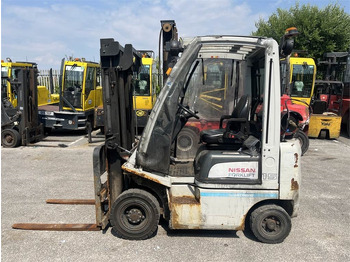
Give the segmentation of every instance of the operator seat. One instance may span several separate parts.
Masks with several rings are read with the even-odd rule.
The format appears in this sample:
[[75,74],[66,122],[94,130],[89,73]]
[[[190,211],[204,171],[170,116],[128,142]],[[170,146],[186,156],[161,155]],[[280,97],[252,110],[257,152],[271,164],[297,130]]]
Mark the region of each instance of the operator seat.
[[314,101],[314,102],[312,106],[312,109],[314,114],[322,114],[327,111],[327,102],[325,101],[318,100]]
[[[68,90],[65,90],[63,95],[68,101],[72,106],[76,108],[76,107],[81,108],[82,106],[81,98],[82,96],[82,89],[79,85],[75,85],[73,86],[66,89]],[[69,105],[64,105],[67,106]]]
[[[200,141],[208,145],[215,144],[240,144],[248,137],[250,129],[249,119],[250,111],[250,97],[247,95],[243,95],[238,102],[231,115],[223,115],[220,119],[220,129],[207,130],[203,130],[200,135]],[[226,127],[223,129],[223,122],[227,119]]]

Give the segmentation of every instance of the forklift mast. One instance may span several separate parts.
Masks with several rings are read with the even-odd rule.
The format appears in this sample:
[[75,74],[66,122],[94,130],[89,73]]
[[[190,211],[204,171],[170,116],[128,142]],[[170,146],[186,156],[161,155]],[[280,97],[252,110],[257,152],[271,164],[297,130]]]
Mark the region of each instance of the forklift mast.
[[[162,81],[158,81],[161,85],[159,86],[163,87],[163,85],[166,81],[172,69],[177,62],[179,53],[182,51],[181,45],[178,39],[178,33],[175,21],[173,20],[161,20],[161,28],[159,40],[159,59],[162,52],[162,73],[159,72],[159,77],[163,76]],[[160,62],[159,60],[159,70],[161,70]]]
[[[112,204],[125,187],[121,168],[129,152],[132,148],[135,141],[135,122],[133,108],[133,76],[138,73],[141,63],[141,56],[129,43],[123,47],[116,41],[109,39],[100,39],[101,49],[100,48],[101,63],[101,69],[103,90],[104,120],[105,135],[106,141],[104,146],[96,148],[94,152],[94,167],[97,223],[104,227],[108,218],[105,208],[103,204],[107,194],[110,198]],[[108,183],[104,183],[101,178],[105,171],[108,170]]]
[[346,65],[349,54],[348,52],[328,52],[330,53],[325,53],[323,56],[324,60],[322,61],[318,61],[319,66],[324,68],[321,70],[323,74],[323,80],[341,81],[345,78],[346,70]]

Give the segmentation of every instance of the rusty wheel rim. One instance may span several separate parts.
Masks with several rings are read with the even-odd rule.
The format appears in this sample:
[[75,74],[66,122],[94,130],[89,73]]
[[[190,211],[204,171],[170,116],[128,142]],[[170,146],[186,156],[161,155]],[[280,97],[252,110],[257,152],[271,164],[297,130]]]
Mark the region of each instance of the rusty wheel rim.
[[127,201],[120,209],[120,221],[124,228],[131,231],[137,231],[147,227],[150,222],[151,211],[147,204],[143,203],[139,203],[137,204]]
[[261,221],[261,226],[263,230],[264,233],[270,235],[275,235],[279,234],[282,229],[282,223],[280,219],[276,216],[269,216],[267,217]]

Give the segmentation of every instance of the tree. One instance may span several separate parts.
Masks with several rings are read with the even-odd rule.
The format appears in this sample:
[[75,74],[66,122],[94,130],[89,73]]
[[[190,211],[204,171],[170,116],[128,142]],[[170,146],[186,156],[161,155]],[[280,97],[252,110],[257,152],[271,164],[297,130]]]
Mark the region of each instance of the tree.
[[321,59],[326,52],[336,52],[347,51],[350,46],[350,15],[343,10],[338,4],[330,4],[321,10],[316,6],[312,6],[309,4],[300,6],[298,2],[288,10],[278,8],[276,13],[273,13],[266,22],[261,18],[255,25],[258,31],[252,32],[252,35],[257,36],[265,36],[274,38],[278,43],[288,27],[297,27],[299,34],[295,40],[295,45],[294,49],[306,51],[306,56],[316,59]]

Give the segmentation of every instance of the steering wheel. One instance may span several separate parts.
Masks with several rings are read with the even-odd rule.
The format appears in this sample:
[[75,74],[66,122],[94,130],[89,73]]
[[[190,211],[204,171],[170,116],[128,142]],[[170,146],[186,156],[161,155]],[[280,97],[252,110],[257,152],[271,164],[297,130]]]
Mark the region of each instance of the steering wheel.
[[197,118],[195,119],[200,119],[200,117],[196,114],[199,112],[194,112],[192,111],[188,108],[184,106],[180,103],[178,103],[178,106],[185,111],[190,115],[193,117]]

